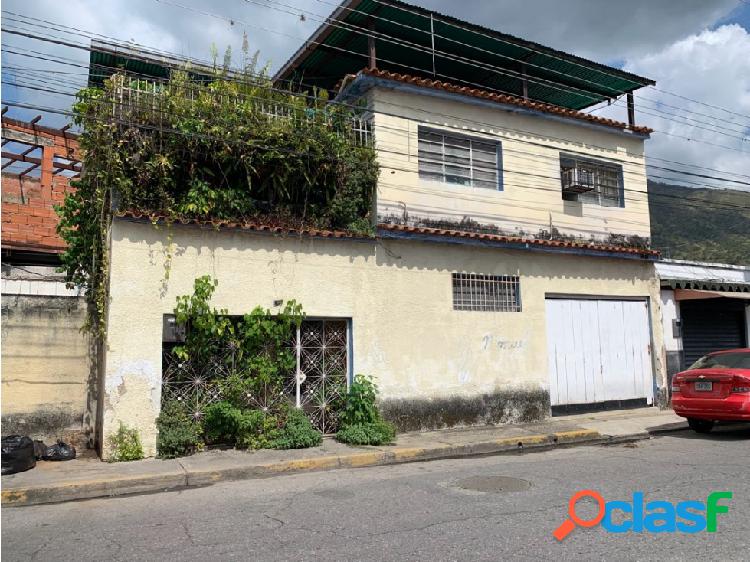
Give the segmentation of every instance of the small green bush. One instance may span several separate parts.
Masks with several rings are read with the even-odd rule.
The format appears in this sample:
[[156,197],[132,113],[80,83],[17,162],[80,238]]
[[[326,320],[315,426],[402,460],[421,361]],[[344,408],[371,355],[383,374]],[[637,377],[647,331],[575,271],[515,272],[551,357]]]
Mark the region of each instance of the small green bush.
[[392,443],[395,439],[395,429],[393,425],[383,420],[377,406],[378,389],[371,377],[358,374],[354,379],[344,400],[344,404],[340,416],[340,428],[336,436],[337,441],[354,445],[380,445]]
[[315,429],[302,410],[295,408],[290,408],[287,413],[285,423],[272,443],[272,447],[278,449],[293,449],[306,448],[320,445],[322,441],[322,436],[320,432]]
[[158,431],[157,442],[157,453],[160,458],[175,458],[193,454],[202,445],[200,424],[194,421],[179,402],[175,401],[165,404],[156,422]]
[[393,425],[383,420],[380,420],[375,422],[349,425],[341,428],[336,435],[336,439],[341,442],[353,445],[383,445],[393,443],[395,439],[395,429]]
[[279,432],[278,422],[276,417],[259,410],[243,410],[241,414],[238,425],[236,437],[236,444],[237,448],[246,449],[252,449],[273,448],[273,442]]
[[219,442],[232,443],[239,449],[261,449],[265,448],[286,449],[305,448],[320,445],[323,436],[315,429],[302,411],[292,407],[284,410],[277,416],[255,409],[240,409],[225,400],[206,407],[203,423],[204,431],[207,441],[215,443]]
[[138,430],[129,428],[121,422],[117,431],[109,436],[111,451],[110,462],[120,462],[138,460],[145,458]]
[[203,423],[205,436],[208,441],[214,443],[231,443],[242,449],[253,449],[270,448],[279,431],[278,422],[276,417],[260,410],[252,409],[241,410],[225,400],[208,406],[205,411]]
[[371,377],[359,374],[355,376],[344,401],[344,405],[339,417],[341,427],[352,425],[361,424],[372,423],[380,420],[380,415],[376,405],[378,389]]
[[222,401],[210,405],[205,409],[203,421],[204,433],[207,441],[215,443],[218,442],[228,442],[235,443],[242,416],[242,411],[226,401]]

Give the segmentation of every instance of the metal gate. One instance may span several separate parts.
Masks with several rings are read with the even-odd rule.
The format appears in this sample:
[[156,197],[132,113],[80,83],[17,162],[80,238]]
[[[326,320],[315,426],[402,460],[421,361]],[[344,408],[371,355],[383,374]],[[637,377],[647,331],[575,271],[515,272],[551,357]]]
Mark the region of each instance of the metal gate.
[[[338,409],[347,391],[350,377],[349,334],[349,321],[339,319],[314,319],[304,321],[291,337],[289,344],[296,354],[296,367],[286,378],[282,392],[261,389],[257,392],[250,393],[244,398],[247,407],[267,411],[274,411],[285,401],[290,401],[303,410],[316,428],[324,433],[334,433],[338,428]],[[172,352],[176,339],[165,344],[163,350],[162,381],[162,403],[174,400],[181,402],[195,419],[200,419],[208,405],[222,400],[221,381],[230,375],[232,361],[228,360],[236,350],[230,346],[223,348],[209,361],[196,365],[189,360],[180,360]]]
[[708,299],[684,300],[680,301],[680,313],[682,329],[684,362],[684,368],[687,368],[705,354],[714,351],[744,347],[747,345],[745,334],[746,327],[745,314],[745,302],[737,299],[712,298]]
[[347,320],[305,320],[297,331],[295,341],[295,349],[297,357],[297,369],[291,385],[286,386],[295,398],[296,405],[304,410],[315,427],[324,433],[333,433],[338,427],[337,408],[347,391],[349,379],[349,329]]

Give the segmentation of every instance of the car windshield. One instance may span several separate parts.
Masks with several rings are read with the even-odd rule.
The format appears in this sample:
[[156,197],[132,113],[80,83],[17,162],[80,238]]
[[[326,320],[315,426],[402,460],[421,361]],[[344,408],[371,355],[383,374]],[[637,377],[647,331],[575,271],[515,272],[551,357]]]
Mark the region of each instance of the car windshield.
[[731,352],[704,356],[696,362],[690,367],[691,370],[698,369],[720,368],[731,369],[750,369],[750,352]]

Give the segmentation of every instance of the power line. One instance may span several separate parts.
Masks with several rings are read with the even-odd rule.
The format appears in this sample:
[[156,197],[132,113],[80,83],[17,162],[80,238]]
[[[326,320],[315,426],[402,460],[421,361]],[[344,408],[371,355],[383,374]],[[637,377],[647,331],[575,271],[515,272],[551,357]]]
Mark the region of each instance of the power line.
[[[317,2],[363,15],[370,19],[382,21],[424,34],[432,35],[437,38],[456,44],[462,47],[471,49],[497,57],[511,60],[517,62],[521,62],[528,67],[540,68],[540,69],[567,77],[573,77],[566,73],[538,65],[513,57],[499,53],[468,43],[464,42],[423,29],[380,16],[345,6],[321,0],[316,0]],[[647,101],[658,107],[660,105],[693,113],[729,123],[736,124],[734,121],[720,118],[710,115],[696,112],[647,98],[639,97],[639,101]],[[585,70],[590,70],[590,68],[574,61],[541,51],[536,50],[526,47],[530,50],[561,61],[579,66]],[[480,34],[485,37],[514,46],[515,44],[489,34]],[[442,23],[465,30],[476,32],[463,26],[458,26],[441,18]],[[599,73],[610,76],[620,78],[620,75],[600,69],[596,69]],[[602,84],[584,78],[576,77],[576,79],[599,86]],[[157,2],[168,3],[179,6],[179,4],[162,0],[156,0]],[[329,16],[325,22],[332,22],[332,16]],[[244,1],[259,5],[253,0],[246,0]],[[668,115],[676,115],[668,112],[662,112]],[[736,132],[744,133],[745,132],[732,129]],[[694,120],[701,123],[709,124],[698,120]],[[400,7],[393,5],[394,9]],[[314,14],[323,17],[325,17],[319,14]],[[270,3],[274,0],[268,0]],[[437,54],[441,51],[435,51]]]
[[[741,177],[750,177],[744,174],[740,174],[732,172],[728,172],[700,166],[693,164],[686,163],[655,157],[648,157],[653,160],[658,160],[677,165],[693,167],[699,169],[706,169],[712,171],[717,171],[723,173],[727,173]],[[93,50],[92,48],[76,44],[71,44],[72,47],[89,51]],[[484,126],[496,127],[496,125],[492,124],[474,121],[474,123]],[[510,129],[505,127],[506,130],[525,134],[531,132],[527,131]],[[407,106],[401,106],[391,103],[390,105],[397,107],[402,107],[408,109],[414,109]],[[598,147],[595,145],[589,145],[595,148],[601,148],[605,150],[610,150],[610,147]],[[445,115],[464,121],[471,121],[460,117]],[[566,142],[570,141],[567,139],[554,139]],[[380,111],[374,111],[374,113],[380,113],[387,114],[386,112]],[[332,103],[343,103],[341,102],[333,101]],[[45,40],[47,38],[40,38],[41,40]],[[715,143],[707,143],[711,145]],[[149,77],[148,78],[153,79],[153,77]],[[288,93],[286,90],[284,93]],[[344,103],[343,105],[349,105]]]
[[[379,37],[389,42],[396,43],[402,46],[425,53],[433,53],[433,49],[428,49],[421,45],[415,44],[398,39],[393,39],[389,35],[377,32],[355,25],[343,22],[335,22],[329,18],[318,20],[340,29],[352,29],[356,33],[375,38]],[[524,74],[514,71],[510,71],[506,69],[457,55],[436,50],[434,53],[449,59],[466,63],[466,64],[487,70],[492,70],[498,73],[517,78],[522,78]],[[557,82],[525,76],[525,79],[529,82],[539,83],[556,90],[570,92],[574,91],[592,100],[600,101],[602,96],[598,94],[592,95],[592,91],[561,84]],[[641,108],[640,112],[648,115],[655,116],[684,125],[690,126],[744,141],[745,137],[738,137],[725,132],[688,124],[656,114]],[[158,2],[168,4],[199,13],[227,21],[238,22],[238,20],[200,10],[174,2],[170,2],[166,0],[155,0]],[[510,95],[517,96],[516,92],[509,92],[489,87],[483,84],[479,84],[436,72],[432,72],[432,74],[451,79],[460,82],[479,87],[486,90],[491,90]],[[247,3],[293,15],[297,13],[272,7],[254,0],[243,0]],[[430,69],[424,69],[384,59],[380,59],[386,62],[421,72],[431,73]],[[510,59],[516,61],[523,62],[518,59],[504,55],[493,53],[497,56]],[[302,10],[300,11],[322,18],[325,16],[313,12]],[[573,77],[570,75],[559,71],[544,69],[568,77]],[[348,51],[350,53],[363,57],[367,57],[368,55],[356,52]],[[616,101],[612,104],[622,107],[627,106]],[[323,43],[315,41],[309,40],[308,41],[322,46]],[[668,115],[675,115],[668,112],[664,112],[658,109],[655,110]],[[273,2],[282,6],[289,7],[289,5],[278,2]],[[472,45],[464,43],[458,42],[460,44],[467,47],[472,47]],[[591,81],[574,77],[578,80],[588,82],[595,83]],[[702,121],[684,117],[680,118],[693,120],[697,122]],[[324,45],[328,48],[337,48],[331,45]],[[656,131],[670,135],[667,131]],[[532,66],[539,66],[525,62],[523,63]],[[384,19],[376,15],[374,19]],[[744,133],[744,131],[731,130],[735,132]],[[687,137],[682,137],[687,140],[694,140]],[[558,86],[549,86],[549,84],[555,84]],[[442,37],[445,39],[450,40],[449,38]],[[270,3],[274,0],[268,0]]]
[[[179,7],[184,9],[220,19],[230,22],[234,24],[235,22],[252,27],[258,27],[251,24],[238,20],[215,14],[180,4],[172,2],[167,2],[163,0],[156,0],[159,2]],[[641,112],[650,115],[659,117],[664,119],[673,121],[681,125],[694,127],[695,128],[701,129],[717,134],[745,141],[744,137],[739,137],[735,136],[723,131],[718,131],[714,129],[709,129],[696,125],[692,125],[666,117],[663,117],[642,109],[641,108]],[[665,131],[655,131],[661,133],[690,141],[700,142],[712,145],[718,147],[725,148],[731,150],[737,150],[732,147],[728,147],[699,139],[694,139],[690,137],[679,135]],[[391,64],[394,64],[415,70],[420,71],[425,71],[425,69],[421,69],[392,61],[381,59],[383,62],[387,62]],[[349,54],[353,54],[357,56],[368,56],[357,52],[345,49],[341,49],[337,47],[330,46],[331,48],[335,48],[345,52]],[[46,20],[42,20],[35,18],[25,17],[29,19],[46,22],[56,26],[61,27]],[[274,33],[278,33],[278,30],[263,28],[263,30],[269,32]],[[505,71],[497,67],[491,67],[501,73],[505,72]],[[445,75],[440,75],[451,79],[462,81],[456,78]],[[502,93],[515,96],[515,94],[511,92],[504,92],[497,90]],[[260,6],[273,9],[277,9],[270,6],[257,4]],[[485,88],[482,84],[472,84],[474,85]],[[82,33],[77,33],[78,35],[85,36],[84,32],[80,32]],[[287,34],[280,34],[288,37],[294,37]],[[100,34],[94,34],[100,37],[105,37]],[[363,34],[367,34],[370,32],[362,31]],[[285,13],[293,13],[287,11],[281,10]],[[679,118],[685,119],[689,119],[691,118],[681,117]],[[733,129],[729,130],[736,132],[740,132]],[[418,46],[414,48],[420,49],[422,47]],[[600,96],[597,96],[596,99],[599,100]],[[134,43],[130,43],[130,45],[135,45]],[[554,88],[559,90],[562,88]],[[251,0],[244,0],[249,2]],[[463,82],[468,83],[470,82],[463,81]],[[698,119],[694,121],[699,122]],[[389,39],[385,39],[387,40],[394,41]],[[71,29],[77,29],[76,27]],[[381,35],[385,36],[385,34],[381,34]],[[483,62],[478,64],[484,64]],[[534,79],[530,79],[530,80],[534,81]],[[425,51],[422,49],[423,53]],[[395,40],[396,41],[401,41],[399,40]],[[701,123],[707,124],[703,122]],[[12,12],[9,13],[13,14]]]
[[[161,126],[150,125],[142,123],[136,124],[112,118],[107,120],[99,119],[108,122],[114,121],[137,128],[172,134],[176,134],[184,136],[202,138],[232,144],[226,139],[217,137],[210,135],[181,131],[183,130],[172,129]],[[59,110],[49,111],[53,108],[46,108],[29,104],[6,102],[7,105],[11,105],[19,107],[28,107],[35,109],[57,113],[72,115],[70,111]],[[533,174],[516,170],[511,170],[503,169],[506,171],[521,175],[555,180],[559,181],[558,177],[545,176],[540,174]],[[413,173],[414,170],[401,168],[386,164],[381,164],[382,168],[404,172]],[[744,207],[729,204],[715,205],[717,208],[746,210]],[[686,200],[691,199],[678,196],[672,196],[668,194],[660,194],[667,198],[679,199],[684,206]],[[542,188],[519,184],[519,187],[526,187],[551,192],[552,188]],[[624,191],[648,195],[648,191],[644,191],[625,188]],[[272,148],[279,151],[278,147],[268,147],[267,145],[255,144],[256,148]],[[284,150],[290,154],[303,155],[304,153],[288,150]],[[105,102],[114,105],[118,105],[118,102]],[[700,201],[702,207],[705,208],[705,201]],[[392,152],[381,149],[377,149],[381,152]],[[393,152],[400,155],[401,153]]]
[[[735,112],[722,107],[710,104],[671,92],[657,88],[654,86],[648,86],[659,92],[670,95],[708,107],[739,116],[750,120],[750,115]],[[514,44],[488,33],[479,31],[475,26],[468,27],[448,21],[439,14],[435,14],[440,17],[442,23],[456,28],[500,42],[504,42],[512,45]],[[372,0],[379,4],[394,8],[418,16],[425,17],[423,14],[404,5],[394,4],[380,0]],[[588,67],[581,63],[576,63],[566,58],[560,57],[550,53],[536,49],[527,46],[528,49],[536,53],[555,58],[563,62],[577,64],[586,70]],[[613,76],[617,76],[606,71],[598,70],[601,72]]]
[[[727,182],[738,183],[744,185],[750,185],[750,183],[728,178],[721,178],[714,176],[701,175],[685,172],[686,174],[698,177],[704,177]],[[403,133],[409,134],[409,130],[402,127],[397,127],[381,124],[378,128],[388,129]],[[47,78],[43,79],[31,77],[26,77],[37,82],[33,89],[45,90],[37,84],[46,85]],[[655,169],[662,169],[674,173],[684,173],[682,171],[671,168],[663,168],[649,163],[649,166]],[[535,146],[546,147],[546,145],[539,143],[533,143],[530,141],[519,141],[537,145]],[[237,98],[249,98],[244,94],[237,94]],[[615,160],[628,164],[635,164],[633,163],[619,159]],[[51,93],[65,94],[67,92],[55,91]],[[248,96],[252,99],[262,99],[255,96]],[[282,102],[277,102],[281,105],[289,105]],[[68,93],[68,95],[74,96],[74,93]]]
[[[512,139],[517,142],[523,142],[545,148],[549,148],[548,146],[542,143],[519,139]],[[721,181],[728,181],[736,183],[745,183],[738,180],[734,180],[730,178],[715,178]],[[371,112],[375,113],[382,113],[386,115],[395,115],[395,114],[384,112],[381,110]],[[269,86],[269,88],[282,93],[288,94],[289,92],[273,88]],[[517,130],[509,129],[514,132],[529,133],[529,131]],[[341,104],[348,107],[357,109],[357,107],[350,104]],[[682,173],[683,171],[667,169],[673,173]],[[628,164],[634,164],[631,162],[615,159],[621,162]],[[293,95],[304,96],[309,98],[311,97],[304,94],[290,94]],[[480,124],[494,127],[494,125],[486,123],[480,123]],[[673,162],[679,165],[684,165],[695,166],[677,162]],[[400,131],[408,133],[409,130],[401,128]],[[648,164],[650,167],[661,168],[652,164]],[[556,139],[565,142],[570,142],[566,139]],[[407,106],[398,106],[410,109],[414,109]],[[735,174],[730,172],[731,175],[743,176],[740,174]],[[380,127],[390,128],[381,124]],[[236,95],[244,97],[244,94],[238,94]],[[461,119],[460,117],[452,116],[457,119]],[[397,128],[391,127],[391,129],[398,130]],[[606,150],[610,150],[610,148],[606,146]],[[54,92],[58,94],[63,92]],[[340,102],[332,102],[335,103],[342,103]]]
[[[737,152],[743,153],[746,151],[700,139],[698,139],[665,131],[656,131],[656,132],[691,142],[698,142],[704,144]],[[89,48],[67,42],[59,39],[53,40],[42,37],[36,36],[32,38],[35,38],[42,40],[48,40],[76,48],[82,48],[86,50],[90,50]],[[7,28],[2,30],[13,34],[14,33],[29,37],[32,35],[14,30],[8,30]],[[716,131],[693,125],[692,127],[706,130],[716,134],[718,132]],[[357,56],[367,56],[353,51],[348,51],[345,49],[341,49]],[[203,12],[186,6],[179,6],[192,11]],[[208,14],[221,19],[230,19],[214,14]],[[384,61],[394,64],[400,64],[393,61]],[[724,133],[719,133],[732,137],[734,135],[729,135]],[[744,138],[734,137],[740,140],[745,140]],[[242,23],[240,20],[231,20]],[[685,123],[677,122],[683,125],[687,125]],[[414,67],[408,67],[414,69],[419,70]],[[145,51],[150,51],[147,47]],[[27,18],[30,19],[39,19],[37,18]],[[400,65],[407,67],[409,65]],[[43,22],[47,20],[39,20]],[[275,30],[268,30],[273,32]],[[102,34],[95,34],[100,36]],[[80,32],[79,35],[83,35]],[[133,42],[131,45],[135,45]]]

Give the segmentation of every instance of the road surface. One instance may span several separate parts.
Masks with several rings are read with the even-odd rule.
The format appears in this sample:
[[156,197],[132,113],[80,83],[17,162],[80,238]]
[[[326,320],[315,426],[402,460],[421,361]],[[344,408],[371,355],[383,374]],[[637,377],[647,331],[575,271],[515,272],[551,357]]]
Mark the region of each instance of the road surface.
[[[584,560],[747,560],[750,549],[750,429],[724,429],[707,436],[680,432],[629,445],[582,447],[518,455],[449,460],[384,467],[311,473],[229,483],[199,489],[2,510],[2,561],[27,560],[327,560]],[[645,491],[646,500],[705,500],[709,492],[729,490],[734,494],[727,513],[718,515],[718,532],[690,534],[610,534],[600,527],[575,530],[560,544],[551,536],[554,529],[564,521],[569,497],[580,489],[597,489],[605,499],[629,500],[635,491]],[[585,500],[578,504],[580,517],[592,517],[597,511]]]

